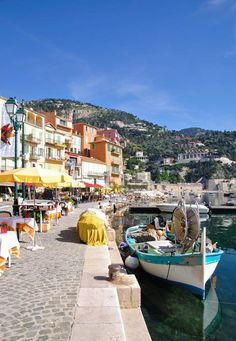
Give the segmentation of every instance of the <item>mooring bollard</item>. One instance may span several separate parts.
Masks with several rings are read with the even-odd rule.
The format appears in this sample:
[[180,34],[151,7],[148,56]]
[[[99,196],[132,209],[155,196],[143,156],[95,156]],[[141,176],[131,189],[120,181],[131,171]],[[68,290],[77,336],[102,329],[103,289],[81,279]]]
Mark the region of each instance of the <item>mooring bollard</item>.
[[121,265],[119,264],[110,264],[108,267],[109,271],[108,276],[109,274],[109,280],[111,281],[115,279],[120,276]]

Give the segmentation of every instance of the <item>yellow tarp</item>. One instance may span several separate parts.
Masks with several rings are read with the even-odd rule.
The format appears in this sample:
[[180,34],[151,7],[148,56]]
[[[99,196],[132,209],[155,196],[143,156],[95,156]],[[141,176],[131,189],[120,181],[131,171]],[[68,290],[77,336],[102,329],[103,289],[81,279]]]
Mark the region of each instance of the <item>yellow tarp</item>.
[[108,243],[108,239],[105,225],[103,220],[99,218],[96,214],[90,212],[86,212],[81,215],[79,220],[77,224],[77,231],[79,234],[81,241],[82,241],[89,245],[104,245]]

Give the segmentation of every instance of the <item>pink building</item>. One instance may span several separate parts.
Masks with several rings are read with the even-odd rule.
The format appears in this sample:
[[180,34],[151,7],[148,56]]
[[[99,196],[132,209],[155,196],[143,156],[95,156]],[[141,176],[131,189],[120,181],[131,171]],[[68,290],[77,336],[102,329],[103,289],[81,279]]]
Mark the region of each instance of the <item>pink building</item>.
[[108,140],[114,143],[118,143],[119,145],[120,141],[120,136],[117,131],[118,130],[110,128],[106,128],[102,130],[97,131],[97,135],[103,136]]

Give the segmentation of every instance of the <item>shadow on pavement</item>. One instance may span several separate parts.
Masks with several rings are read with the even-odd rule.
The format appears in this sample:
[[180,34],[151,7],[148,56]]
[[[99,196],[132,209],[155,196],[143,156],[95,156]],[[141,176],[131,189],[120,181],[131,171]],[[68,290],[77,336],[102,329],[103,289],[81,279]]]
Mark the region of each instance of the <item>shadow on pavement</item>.
[[69,227],[65,230],[61,230],[59,236],[60,237],[55,239],[62,242],[78,243],[81,243],[79,237],[78,233],[76,231],[76,227]]

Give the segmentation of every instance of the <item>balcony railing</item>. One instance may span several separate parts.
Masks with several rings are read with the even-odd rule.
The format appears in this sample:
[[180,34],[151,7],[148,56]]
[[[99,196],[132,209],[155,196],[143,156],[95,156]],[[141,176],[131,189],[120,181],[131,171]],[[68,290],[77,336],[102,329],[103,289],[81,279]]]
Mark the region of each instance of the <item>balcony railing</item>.
[[101,173],[97,172],[87,172],[87,176],[90,177],[99,177],[104,178],[104,172]]
[[39,160],[42,156],[42,155],[38,153],[33,153],[35,154],[30,154],[29,157],[29,159],[35,160]]
[[112,161],[111,164],[113,166],[119,166],[120,165],[119,161]]
[[112,155],[116,155],[119,156],[120,154],[117,150],[113,149],[112,148],[111,153]]
[[57,156],[46,154],[46,159],[54,160],[61,161],[65,159],[65,157],[63,156]]
[[120,175],[119,171],[118,173],[113,171],[112,170],[111,175],[114,176],[119,177]]
[[39,142],[40,144],[42,140],[38,137],[35,137],[37,136],[30,134],[28,134],[24,136],[25,141],[27,141],[39,144]]

